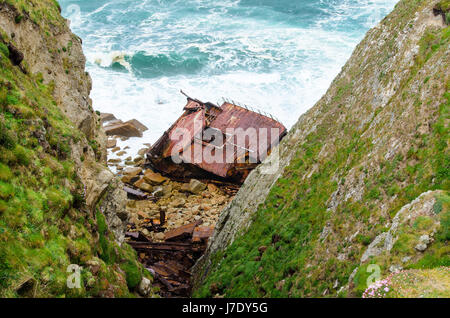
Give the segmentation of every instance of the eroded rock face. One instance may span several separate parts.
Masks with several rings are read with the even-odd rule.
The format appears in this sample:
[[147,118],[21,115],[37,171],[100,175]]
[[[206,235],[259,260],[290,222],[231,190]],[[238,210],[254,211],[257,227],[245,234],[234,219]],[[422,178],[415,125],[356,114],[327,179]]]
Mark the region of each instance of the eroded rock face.
[[[86,189],[86,202],[92,211],[103,196],[111,191],[118,194],[117,190],[111,190],[110,185],[115,183],[113,174],[103,165],[106,161],[106,136],[100,124],[100,118],[94,111],[92,107],[92,101],[89,96],[92,86],[91,78],[85,70],[85,64],[86,60],[82,50],[81,39],[72,33],[67,24],[58,26],[59,30],[49,37],[33,22],[25,18],[19,23],[15,23],[16,8],[5,4],[0,4],[0,26],[9,36],[14,35],[11,39],[10,47],[14,53],[15,63],[19,64],[24,60],[30,73],[37,74],[42,74],[44,84],[54,83],[53,95],[59,106],[76,128],[83,132],[86,138],[82,138],[79,142],[71,144],[71,157],[77,166],[77,172]],[[111,215],[125,210],[125,202],[114,204],[105,207],[105,214]],[[95,150],[91,147],[92,141],[96,142],[98,146]],[[119,194],[116,201],[119,202],[123,196]],[[65,48],[58,53],[56,48]],[[119,239],[124,235],[118,235]],[[118,207],[122,205],[123,209]]]
[[100,211],[105,215],[105,218],[109,228],[113,233],[119,245],[124,241],[126,229],[126,225],[129,218],[129,214],[126,210],[127,198],[125,191],[123,191],[123,185],[116,177],[108,184],[108,190],[102,198],[99,207]]
[[430,236],[433,236],[440,224],[439,216],[434,213],[433,208],[436,201],[435,197],[443,192],[441,191],[429,191],[422,194],[415,200],[401,208],[393,219],[392,224],[389,230],[381,234],[375,238],[361,257],[361,263],[368,261],[370,257],[378,256],[385,252],[389,253],[398,239],[398,230],[403,226],[411,227],[419,216],[428,217],[434,223],[427,228],[428,233],[418,237],[418,243],[415,250],[424,251],[430,242]]
[[[89,96],[92,85],[91,77],[85,70],[86,59],[82,51],[81,39],[72,33],[67,25],[61,27],[59,31],[50,38],[45,36],[38,26],[28,19],[23,19],[19,24],[15,23],[16,12],[13,7],[1,3],[0,20],[0,27],[9,35],[14,34],[12,45],[16,51],[21,53],[21,59],[26,61],[30,72],[34,74],[42,74],[45,85],[54,81],[54,97],[65,114],[86,136],[90,140],[96,139],[102,145],[105,137],[103,132],[97,128],[98,117],[92,109],[92,101]],[[65,52],[59,53],[54,51],[53,47],[65,48]]]

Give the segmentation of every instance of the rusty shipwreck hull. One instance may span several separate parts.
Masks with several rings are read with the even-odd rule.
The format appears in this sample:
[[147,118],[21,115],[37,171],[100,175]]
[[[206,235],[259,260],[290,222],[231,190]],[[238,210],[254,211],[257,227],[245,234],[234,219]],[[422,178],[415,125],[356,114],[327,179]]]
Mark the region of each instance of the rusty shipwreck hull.
[[[271,116],[262,114],[230,102],[225,102],[220,106],[208,102],[204,103],[186,95],[187,101],[184,112],[172,126],[167,130],[147,153],[147,163],[155,169],[172,177],[185,178],[216,179],[238,183],[243,183],[251,171],[258,166],[287,133],[287,129],[278,121]],[[179,160],[173,160],[175,156]]]

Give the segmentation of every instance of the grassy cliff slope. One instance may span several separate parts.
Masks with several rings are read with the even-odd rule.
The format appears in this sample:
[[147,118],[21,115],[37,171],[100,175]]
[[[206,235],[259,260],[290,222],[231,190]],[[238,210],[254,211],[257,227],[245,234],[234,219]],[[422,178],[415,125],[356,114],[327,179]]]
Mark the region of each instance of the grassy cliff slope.
[[[137,262],[135,252],[126,244],[119,245],[108,227],[106,218],[101,209],[103,197],[108,193],[108,184],[96,186],[101,189],[95,199],[85,202],[95,191],[94,182],[87,184],[82,178],[87,174],[94,174],[104,171],[102,149],[99,143],[102,133],[89,99],[90,79],[84,70],[84,60],[79,39],[69,31],[66,20],[61,17],[58,3],[54,0],[0,1],[0,297],[94,297],[133,296],[143,275],[148,276]],[[68,267],[71,263],[82,267],[80,288],[71,288],[66,284],[69,277]]]
[[[449,1],[401,0],[390,14],[366,35],[327,92],[316,105],[303,116],[280,145],[281,173],[275,177],[261,174],[258,169],[253,172],[235,199],[223,213],[206,255],[197,265],[195,296],[256,297],[297,297],[362,296],[373,274],[382,279],[401,270],[390,296],[399,297],[424,294],[402,291],[402,277],[416,276],[418,282],[426,282],[421,278],[439,275],[442,286],[436,286],[435,296],[450,296],[448,270],[450,263],[450,214],[449,210],[450,196],[449,112],[450,100],[449,62],[450,28],[448,24],[448,12],[435,16],[432,9],[439,6],[445,9]],[[270,189],[266,195],[261,195],[260,183]]]

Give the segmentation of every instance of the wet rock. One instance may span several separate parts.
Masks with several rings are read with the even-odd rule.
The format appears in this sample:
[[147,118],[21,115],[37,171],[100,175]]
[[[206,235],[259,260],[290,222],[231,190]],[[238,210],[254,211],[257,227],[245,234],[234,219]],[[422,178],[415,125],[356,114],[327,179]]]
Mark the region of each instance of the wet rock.
[[142,161],[144,158],[142,156],[138,156],[134,158],[133,161],[134,162],[136,163]]
[[142,137],[142,131],[140,130],[130,122],[125,122],[127,123],[121,123],[106,125],[108,126],[104,127],[105,132],[108,136],[115,135],[123,137]]
[[121,151],[117,153],[117,156],[122,156],[126,154],[126,151]]
[[100,119],[102,124],[106,122],[111,122],[109,121],[117,120],[117,119],[113,114],[109,113],[101,113],[100,115]]
[[112,151],[113,153],[118,151],[122,148],[118,147],[113,147],[115,148],[111,149],[111,153]]
[[138,175],[142,172],[142,168],[138,167],[128,167],[123,171],[124,175],[126,175],[134,177]]
[[148,148],[143,148],[138,151],[138,155],[143,156],[148,152]]
[[115,148],[117,144],[117,140],[115,139],[109,139],[108,138],[107,143],[106,147],[109,149],[110,148]]
[[149,129],[146,126],[137,120],[135,119],[131,119],[133,120],[130,120],[124,123],[128,123],[132,125],[142,132],[146,131]]

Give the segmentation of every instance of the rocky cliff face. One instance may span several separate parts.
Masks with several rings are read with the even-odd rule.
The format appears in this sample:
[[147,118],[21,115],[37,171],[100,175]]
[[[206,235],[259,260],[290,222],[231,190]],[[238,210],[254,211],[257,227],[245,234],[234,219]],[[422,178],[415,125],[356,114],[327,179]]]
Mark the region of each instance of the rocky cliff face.
[[[196,296],[278,297],[319,296],[361,296],[367,287],[368,280],[376,267],[381,278],[402,269],[427,269],[449,265],[449,150],[449,52],[448,1],[402,0],[389,15],[366,35],[327,92],[314,107],[302,116],[279,147],[280,165],[276,173],[269,175],[262,173],[268,163],[253,171],[238,194],[221,216],[206,254],[196,265]],[[445,11],[436,12],[437,6]]]
[[[85,59],[80,38],[70,32],[68,21],[61,17],[59,4],[55,0],[7,1],[0,1],[0,171],[0,296],[105,296],[130,295],[138,285],[145,274],[136,260],[136,255],[129,246],[123,244],[125,223],[128,218],[125,208],[127,198],[121,184],[106,167],[105,135],[101,127],[99,116],[94,112],[89,94],[91,89],[91,78],[85,71]],[[82,266],[80,288],[69,288],[66,283],[67,267],[70,263]]]

